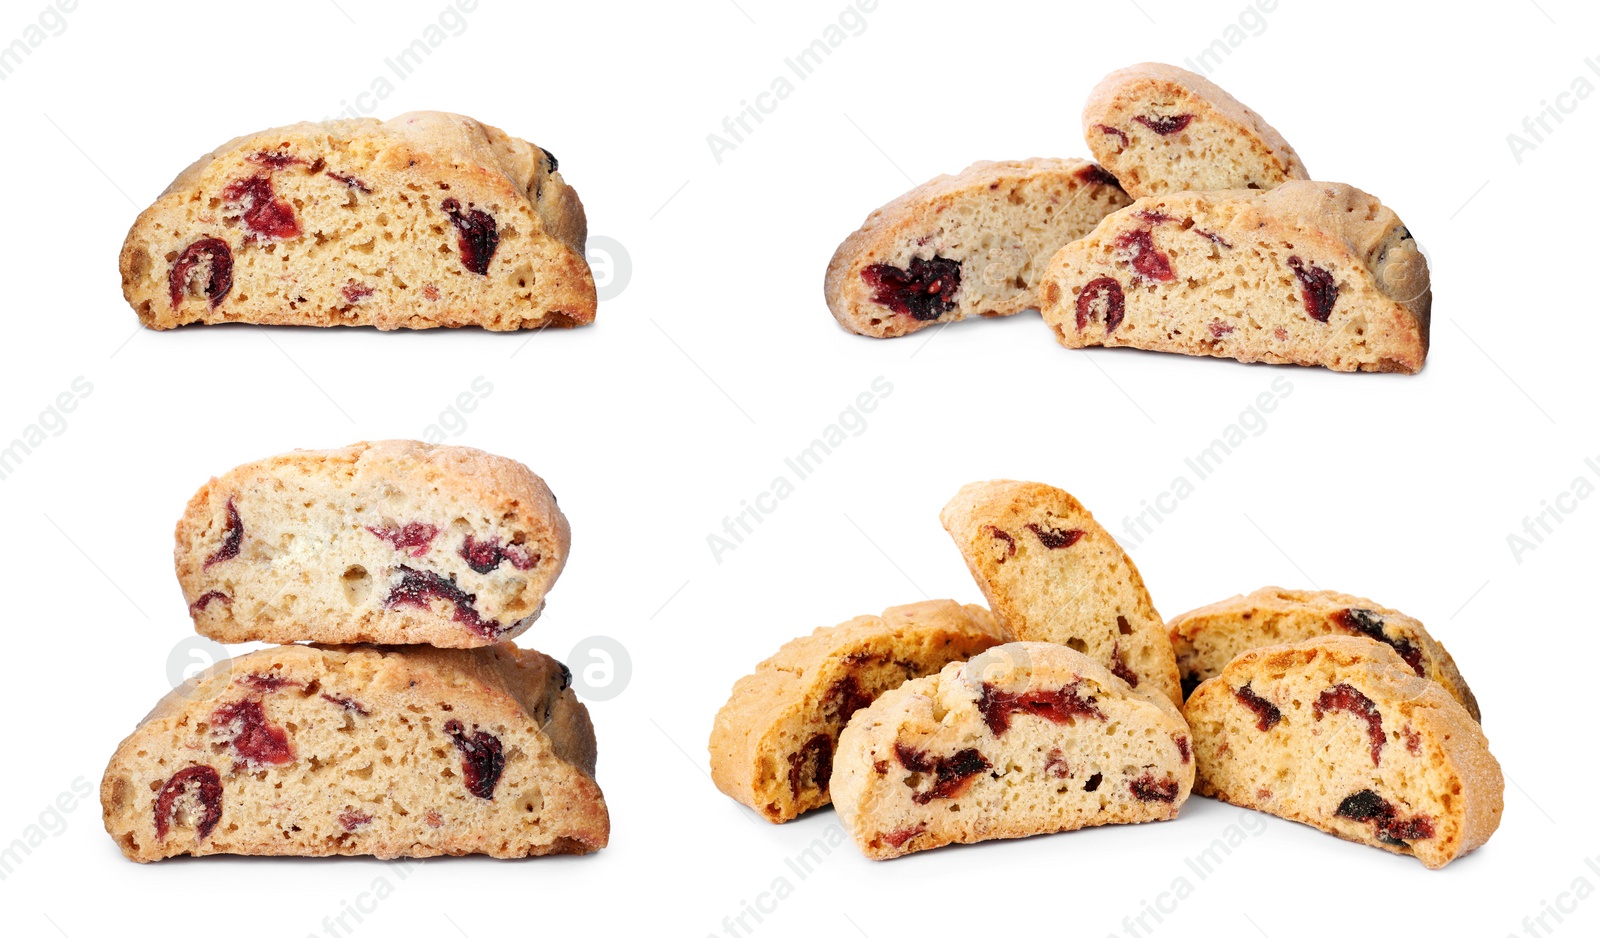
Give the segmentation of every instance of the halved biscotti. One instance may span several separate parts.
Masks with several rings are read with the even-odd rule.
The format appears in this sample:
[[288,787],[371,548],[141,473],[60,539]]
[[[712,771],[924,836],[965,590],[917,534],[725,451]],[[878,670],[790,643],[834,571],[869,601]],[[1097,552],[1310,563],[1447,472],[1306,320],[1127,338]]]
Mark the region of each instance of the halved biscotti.
[[384,329],[477,325],[494,331],[593,322],[597,295],[585,255],[586,223],[581,203],[549,152],[463,115],[415,111],[384,122],[369,118],[297,124],[238,137],[193,164],[133,223],[119,259],[124,295],[146,327],[165,329],[188,323],[240,322],[313,326],[369,325]]
[[570,542],[569,525],[544,481],[518,462],[469,448],[390,440],[326,450],[300,450],[240,466],[200,487],[176,526],[175,568],[198,633],[220,641],[426,643],[441,647],[474,647],[509,640],[528,628],[542,610],[544,598],[564,566]]
[[1184,69],[1160,63],[1143,63],[1111,73],[1092,90],[1082,116],[1085,139],[1095,156],[1134,198],[1191,190],[1234,189],[1270,189],[1286,181],[1310,178],[1295,151],[1271,125],[1212,81]]
[[941,176],[914,189],[873,212],[862,226],[841,244],[829,264],[825,282],[826,301],[835,318],[849,331],[875,337],[900,336],[937,323],[953,322],[973,316],[1006,316],[1037,305],[1035,286],[1044,266],[1059,247],[1088,233],[1106,214],[1130,203],[1128,198],[1104,169],[1081,159],[1037,159],[976,163],[954,176]]
[[1441,685],[1464,706],[1475,721],[1481,719],[1477,701],[1447,650],[1414,618],[1361,597],[1325,590],[1315,591],[1291,590],[1270,586],[1181,614],[1167,622],[1185,692],[1219,674],[1236,655],[1256,647],[1289,643],[1325,635],[1357,635],[1383,643],[1395,650],[1414,673]]
[[484,853],[501,858],[591,852],[606,845],[610,829],[606,803],[594,780],[595,742],[588,713],[570,688],[570,672],[554,659],[509,645],[477,650],[292,645],[269,648],[218,664],[170,692],[115,751],[101,785],[104,826],[127,857],[144,862],[182,854],[373,855],[384,858]]
[[941,512],[940,520],[955,542],[999,622],[1018,640],[1056,642],[1088,655],[1137,688],[1157,690],[1179,705],[1183,698],[1173,650],[1164,625],[1131,558],[1080,503],[1067,492],[1039,483],[1002,480],[966,484]]
[[1063,346],[1117,346],[1281,364],[1322,365],[1337,371],[1420,372],[1428,349],[1431,297],[1427,260],[1397,215],[1367,193],[1339,183],[1288,182],[1270,191],[1231,190],[1180,193],[1143,199],[1105,219],[1090,235],[1063,248],[1051,261],[1041,284],[1041,312]]
[[1159,691],[1135,689],[1086,656],[1059,645],[1034,641],[1000,645],[965,663],[952,663],[935,675],[909,681],[855,714],[841,737],[832,784],[833,803],[842,823],[868,858],[886,859],[947,844],[1029,836],[1099,825],[1170,819],[1189,795],[1195,776],[1188,729],[1176,707]]
[[1478,723],[1441,685],[1417,676],[1391,647],[1361,637],[1327,636],[1292,644],[1267,646],[1242,653],[1191,695],[1183,710],[1194,735],[1198,793],[1307,824],[1351,841],[1417,857],[1428,869],[1438,868],[1482,845],[1499,826],[1505,781]]
[[709,743],[712,780],[725,794],[749,806],[773,823],[781,823],[829,802],[829,784],[837,738],[853,714],[883,693],[907,680],[937,672],[948,663],[970,658],[1007,639],[986,609],[943,599],[889,608],[880,616],[862,616],[791,641],[737,682],[729,700],[718,713]]

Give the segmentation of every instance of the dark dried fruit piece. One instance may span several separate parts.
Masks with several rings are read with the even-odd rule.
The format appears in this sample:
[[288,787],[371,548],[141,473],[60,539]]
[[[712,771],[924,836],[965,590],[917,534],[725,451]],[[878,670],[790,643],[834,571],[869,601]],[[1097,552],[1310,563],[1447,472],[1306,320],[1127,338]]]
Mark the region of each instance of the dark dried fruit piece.
[[1381,713],[1373,701],[1358,690],[1344,682],[1331,687],[1320,694],[1313,707],[1315,720],[1321,721],[1328,710],[1345,711],[1367,722],[1371,755],[1374,766],[1380,765],[1382,750],[1386,741],[1386,735],[1383,729]]
[[462,265],[472,272],[485,276],[499,242],[499,236],[495,220],[484,211],[469,206],[464,213],[458,200],[451,196],[441,203],[442,210],[448,215],[458,234],[458,246]]
[[1095,128],[1105,135],[1113,135],[1119,138],[1121,148],[1125,148],[1129,142],[1128,135],[1120,129],[1103,124],[1097,124]]
[[872,703],[874,698],[862,689],[855,674],[846,674],[831,685],[823,699],[824,707],[831,721],[837,721],[839,725],[847,724],[854,714]]
[[372,818],[371,814],[350,810],[341,813],[338,818],[341,825],[347,832],[354,831],[356,828],[371,822]]
[[287,686],[302,687],[301,682],[288,679],[275,674],[255,672],[236,678],[234,683],[249,687],[256,691],[264,693],[273,693]]
[[406,551],[413,557],[422,557],[430,551],[432,541],[440,531],[436,526],[420,522],[410,522],[397,529],[369,526],[365,529],[375,536],[390,543],[398,551]]
[[160,790],[154,805],[154,822],[158,840],[164,839],[168,832],[177,800],[192,788],[202,810],[201,816],[195,827],[198,839],[203,839],[212,832],[220,820],[222,812],[222,789],[219,775],[214,768],[204,765],[193,765],[176,772]]
[[249,698],[223,706],[214,711],[211,718],[215,725],[232,727],[234,732],[232,743],[234,750],[247,763],[263,765],[282,765],[293,761],[294,757],[285,730],[266,721],[260,699]]
[[1339,291],[1335,278],[1328,270],[1304,262],[1297,256],[1290,256],[1287,262],[1300,282],[1303,303],[1308,315],[1316,321],[1327,323],[1336,302]]
[[788,779],[792,797],[798,799],[802,790],[808,785],[822,791],[827,791],[832,772],[833,739],[828,733],[818,733],[809,739],[799,750],[788,755],[789,768]]
[[329,171],[325,174],[330,178],[342,183],[346,186],[363,194],[370,194],[372,191],[364,181],[352,175],[347,175],[332,171]]
[[1035,534],[1042,545],[1052,550],[1069,548],[1079,541],[1086,533],[1081,529],[1062,530],[1039,524],[1031,523],[1025,526]]
[[1253,691],[1252,687],[1248,683],[1234,691],[1237,699],[1257,715],[1257,729],[1263,732],[1270,730],[1282,720],[1282,714],[1278,707]]
[[[1099,277],[1088,282],[1080,292],[1076,302],[1076,327],[1081,332],[1096,316],[1103,317],[1106,324],[1106,334],[1112,332],[1123,320],[1125,313],[1125,299],[1121,285],[1112,277]],[[1103,299],[1103,308],[1097,308]]]
[[994,525],[985,525],[984,530],[997,540],[1003,541],[1006,546],[1006,556],[996,561],[1003,564],[1005,559],[1014,556],[1016,552],[1016,545],[1015,540],[1010,534]]
[[1225,323],[1219,319],[1214,319],[1209,325],[1209,330],[1215,339],[1219,339],[1235,331],[1235,327],[1230,324]]
[[1188,764],[1191,760],[1191,750],[1189,738],[1186,736],[1173,736],[1175,744],[1180,752],[1181,764]]
[[459,552],[460,555],[474,571],[480,574],[488,574],[498,567],[502,561],[509,559],[515,569],[525,571],[537,565],[542,558],[540,554],[530,554],[523,546],[515,544],[501,545],[498,537],[480,541],[468,534]]
[[882,840],[890,846],[897,849],[913,838],[926,831],[926,823],[920,823],[915,826],[886,833],[882,835]]
[[464,782],[469,791],[475,796],[486,799],[492,799],[494,790],[504,768],[505,758],[500,740],[492,734],[477,729],[475,724],[472,734],[468,735],[462,722],[452,719],[445,724],[444,729],[462,755]]
[[1352,633],[1359,634],[1388,645],[1409,665],[1418,676],[1424,676],[1421,647],[1404,637],[1392,638],[1385,633],[1385,621],[1370,610],[1350,608],[1335,612],[1331,617],[1335,624]]
[[886,264],[871,265],[862,270],[861,277],[874,290],[872,301],[923,322],[933,321],[956,306],[956,295],[960,289],[962,270],[960,262],[935,255],[932,259],[912,258],[906,270]]
[[374,288],[365,284],[360,284],[352,280],[340,289],[346,301],[353,304],[373,294]]
[[232,288],[233,257],[231,250],[227,244],[218,238],[208,237],[197,240],[184,249],[173,263],[169,273],[169,291],[172,307],[177,308],[189,286],[190,279],[195,267],[205,261],[206,279],[201,292],[208,300],[212,308],[217,307]]
[[297,164],[305,164],[305,160],[287,153],[276,151],[260,151],[247,157],[248,161],[276,170]]
[[1410,819],[1402,820],[1393,804],[1370,789],[1363,789],[1344,798],[1335,812],[1337,816],[1357,821],[1369,821],[1373,823],[1375,836],[1382,842],[1394,846],[1406,846],[1408,842],[1433,838],[1435,832],[1431,818],[1424,815],[1418,815]]
[[1194,118],[1194,114],[1181,114],[1170,116],[1156,116],[1150,117],[1142,115],[1136,116],[1132,120],[1145,126],[1159,135],[1165,136],[1180,132],[1187,128]]
[[1140,228],[1122,233],[1114,241],[1116,248],[1128,252],[1131,265],[1139,276],[1149,280],[1165,282],[1173,280],[1175,276],[1168,256],[1154,246],[1152,233],[1149,228]]
[[221,546],[204,561],[203,568],[208,569],[214,564],[235,558],[239,553],[244,531],[240,515],[236,508],[234,501],[230,496],[226,503],[227,524],[225,529]]
[[233,181],[222,191],[222,197],[226,202],[244,205],[242,219],[247,230],[252,234],[275,239],[296,238],[301,232],[290,205],[276,198],[271,178],[263,174]]
[[1110,669],[1115,676],[1125,681],[1131,687],[1136,688],[1139,683],[1138,675],[1128,667],[1120,651],[1120,644],[1114,646],[1111,658],[1111,665]]
[[925,752],[897,743],[895,749],[897,759],[907,771],[934,775],[935,783],[929,790],[912,794],[913,801],[922,806],[934,800],[957,797],[969,786],[974,776],[992,767],[976,748],[963,749],[948,757],[931,757]]
[[1076,717],[1092,717],[1103,721],[1107,717],[1097,708],[1095,697],[1080,695],[1080,682],[1075,681],[1053,691],[1039,690],[1016,694],[1000,690],[987,683],[982,685],[978,706],[991,733],[999,737],[1009,729],[1012,715],[1019,712],[1038,716],[1059,724],[1068,722]]
[[1141,801],[1157,801],[1170,804],[1176,800],[1180,785],[1175,779],[1169,778],[1157,780],[1152,773],[1146,772],[1129,783],[1130,792]]
[[1231,249],[1234,246],[1219,234],[1196,227],[1189,229],[1194,233],[1224,247]]
[[1097,184],[1121,188],[1120,184],[1116,177],[1102,166],[1092,163],[1079,169],[1075,174],[1080,181],[1086,184]]
[[556,156],[549,150],[541,147],[547,173],[554,173],[558,171],[559,167],[559,162]]
[[1085,792],[1093,792],[1097,790],[1102,781],[1103,777],[1101,773],[1095,773],[1086,781],[1084,789]]
[[370,713],[363,705],[351,698],[327,693],[320,693],[321,698],[349,712],[362,716],[366,716]]
[[204,610],[214,601],[218,601],[226,605],[231,605],[232,597],[219,590],[212,590],[202,594],[189,608],[192,615]]
[[497,636],[503,629],[497,621],[483,619],[475,608],[476,595],[462,590],[454,581],[433,571],[420,571],[403,564],[399,566],[402,578],[391,590],[384,602],[385,609],[406,606],[427,608],[433,598],[442,599],[454,605],[454,619],[476,633],[491,638]]

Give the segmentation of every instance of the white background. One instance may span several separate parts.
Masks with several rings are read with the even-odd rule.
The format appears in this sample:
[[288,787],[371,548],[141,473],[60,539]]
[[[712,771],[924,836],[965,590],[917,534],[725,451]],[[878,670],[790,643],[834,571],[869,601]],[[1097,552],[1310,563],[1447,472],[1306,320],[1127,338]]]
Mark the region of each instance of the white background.
[[[1077,120],[1086,91],[1108,70],[1147,59],[1183,63],[1236,25],[1246,0],[948,4],[887,0],[720,163],[705,140],[840,16],[845,0],[606,4],[480,2],[411,76],[398,80],[384,63],[437,22],[446,2],[82,3],[1,84],[5,349],[0,382],[0,444],[22,433],[80,375],[93,390],[0,485],[7,616],[0,844],[50,831],[0,882],[5,935],[310,934],[385,878],[394,888],[361,923],[331,934],[716,933],[784,876],[792,888],[748,935],[891,935],[914,930],[1106,935],[1185,876],[1193,888],[1149,934],[1515,933],[1581,878],[1599,888],[1592,680],[1600,498],[1560,500],[1573,510],[1543,543],[1515,557],[1506,538],[1582,478],[1600,486],[1597,422],[1594,150],[1600,100],[1559,99],[1571,112],[1537,143],[1521,125],[1581,76],[1600,87],[1595,8],[1576,0],[1459,4],[1281,0],[1211,75],[1284,132],[1316,177],[1358,184],[1397,209],[1433,259],[1433,351],[1421,376],[1348,375],[1125,351],[1061,350],[1034,312],[881,342],[844,334],[825,310],[820,283],[833,247],[874,208],[916,183],[979,159],[1087,155]],[[733,681],[793,635],[922,597],[980,598],[936,515],[962,482],[995,477],[1039,479],[1075,492],[1115,533],[1276,380],[1293,388],[1264,424],[1132,551],[1165,615],[1267,584],[1342,589],[1409,611],[1448,645],[1475,689],[1508,781],[1503,827],[1485,848],[1440,872],[1273,818],[1203,881],[1185,863],[1244,814],[1195,797],[1176,821],[942,850],[876,865],[843,844],[803,880],[784,863],[838,824],[830,810],[775,828],[718,794],[706,775],[706,735]],[[171,529],[188,496],[213,473],[286,449],[422,434],[479,375],[494,386],[451,439],[525,461],[551,484],[574,528],[572,560],[526,643],[564,658],[586,636],[612,636],[631,654],[632,680],[615,699],[592,703],[614,838],[598,856],[514,862],[446,858],[405,869],[367,859],[125,861],[102,829],[94,790],[114,746],[168,687],[167,661],[192,632],[171,568]],[[363,106],[380,118],[421,107],[462,111],[551,148],[588,209],[590,232],[625,246],[632,276],[591,328],[533,335],[225,327],[143,332],[121,299],[115,258],[129,223],[191,159],[237,134]],[[894,388],[852,436],[720,564],[706,542],[880,375]],[[1600,932],[1600,899],[1566,897],[1571,914],[1532,935]],[[45,0],[7,0],[0,9],[0,44],[24,36]],[[360,99],[383,74],[393,93]],[[1514,158],[1508,133],[1536,144]]]

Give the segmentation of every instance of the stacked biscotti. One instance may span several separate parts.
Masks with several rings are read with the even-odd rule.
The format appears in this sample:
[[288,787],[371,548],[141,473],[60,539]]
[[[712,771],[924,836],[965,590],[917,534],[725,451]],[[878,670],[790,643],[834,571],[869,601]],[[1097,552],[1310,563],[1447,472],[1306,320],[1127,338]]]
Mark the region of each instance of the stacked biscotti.
[[737,683],[715,722],[709,745],[714,783],[776,824],[830,803],[864,855],[880,860],[950,844],[1175,818],[1191,791],[1282,816],[1439,867],[1483,844],[1498,826],[1504,782],[1478,722],[1478,703],[1449,653],[1413,618],[1353,595],[1268,588],[1162,621],[1132,560],[1075,498],[1046,484],[1002,480],[968,484],[944,507],[941,517],[990,607],[938,600],[891,608],[792,640]]
[[263,641],[277,645],[221,662],[171,691],[118,748],[105,773],[101,793],[106,828],[129,859],[148,861],[182,854],[373,855],[386,858],[478,853],[499,857],[591,852],[607,845],[610,818],[594,774],[596,749],[593,727],[562,662],[508,641],[532,625],[567,558],[569,526],[546,484],[520,463],[475,449],[384,440],[323,451],[297,451],[240,466],[200,487],[177,524],[175,554],[177,576],[197,632],[220,642]]
[[1427,355],[1432,302],[1427,260],[1400,217],[1374,197],[1343,183],[1313,181],[1293,147],[1259,115],[1206,78],[1173,66],[1147,63],[1112,73],[1093,89],[1083,113],[1083,135],[1097,162],[1050,160],[975,164],[955,177],[940,177],[883,206],[839,246],[828,268],[825,291],[829,308],[846,330],[886,338],[975,316],[1002,316],[1037,307],[1063,347],[1119,346],[1268,363],[1318,365],[1341,371],[1419,372]]

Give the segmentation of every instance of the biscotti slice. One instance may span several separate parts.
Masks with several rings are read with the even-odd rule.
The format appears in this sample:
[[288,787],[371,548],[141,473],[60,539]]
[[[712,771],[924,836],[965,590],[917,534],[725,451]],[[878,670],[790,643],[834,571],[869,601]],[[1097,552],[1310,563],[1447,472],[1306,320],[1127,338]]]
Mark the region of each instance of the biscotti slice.
[[941,522],[954,540],[999,622],[1018,640],[1056,642],[1088,655],[1136,688],[1153,689],[1181,705],[1182,693],[1172,647],[1165,627],[1132,560],[1074,497],[1062,490],[1038,483],[1003,480],[968,484],[941,510]]
[[1083,133],[1093,154],[1134,198],[1191,190],[1232,189],[1270,189],[1286,181],[1310,178],[1294,149],[1265,120],[1208,79],[1184,69],[1160,63],[1144,63],[1111,73],[1092,90],[1083,113]]
[[554,659],[509,645],[474,650],[292,645],[273,647],[220,663],[170,692],[115,751],[101,785],[105,827],[127,857],[144,862],[182,854],[373,855],[383,858],[481,853],[503,858],[592,851],[606,846],[610,825],[603,795],[593,779],[596,746],[588,713],[570,688],[570,672]]
[[1429,634],[1420,621],[1364,598],[1336,592],[1291,590],[1270,586],[1181,614],[1167,623],[1185,692],[1219,674],[1236,655],[1257,647],[1295,642],[1324,635],[1357,635],[1391,646],[1415,674],[1440,684],[1465,707],[1474,720],[1482,720],[1477,701],[1447,650]]
[[1093,660],[1064,646],[1024,641],[999,646],[967,662],[950,664],[937,674],[907,682],[854,715],[840,739],[832,785],[833,803],[843,825],[868,858],[887,859],[948,844],[1028,836],[1100,825],[1174,818],[1195,781],[1188,729],[1176,707],[1159,692],[1134,689]]
[[392,439],[329,450],[300,450],[240,466],[205,484],[190,501],[174,532],[176,573],[198,633],[220,641],[426,643],[441,647],[475,647],[508,640],[530,627],[566,561],[570,540],[568,523],[542,479],[517,462],[473,449]]
[[1415,675],[1393,648],[1364,638],[1327,636],[1287,645],[1266,646],[1242,653],[1192,694],[1183,711],[1193,731],[1198,793],[1301,822],[1349,840],[1416,857],[1428,868],[1438,868],[1485,843],[1500,822],[1504,785],[1501,771],[1476,720],[1440,685]]
[[1037,306],[1036,285],[1046,263],[1061,246],[1088,233],[1107,214],[1131,202],[1112,177],[1096,164],[1076,159],[1033,159],[1018,161],[976,163],[954,176],[939,176],[874,211],[863,225],[840,245],[830,262],[825,280],[826,301],[835,318],[849,331],[873,337],[897,337],[937,323],[953,322],[973,316],[1007,316]]
[[593,322],[597,295],[585,255],[586,223],[581,202],[562,177],[552,153],[465,116],[440,112],[412,112],[384,122],[368,118],[297,124],[239,137],[193,164],[133,224],[120,255],[124,296],[146,326],[162,330],[189,323],[239,322],[311,326],[370,325],[382,329],[478,326],[495,331]]
[[1106,218],[1090,235],[1063,248],[1051,261],[1041,283],[1041,312],[1063,346],[1117,346],[1281,364],[1321,365],[1337,371],[1419,372],[1428,350],[1431,298],[1427,260],[1398,216],[1373,197],[1346,184],[1290,181],[1268,192],[1233,190],[1181,193],[1144,199]]
[[986,609],[943,599],[889,608],[880,616],[863,616],[791,641],[737,682],[729,700],[718,713],[709,744],[712,779],[725,794],[749,806],[773,823],[781,823],[829,802],[829,783],[837,738],[852,714],[905,680],[935,673],[951,662],[970,658],[1007,639]]

